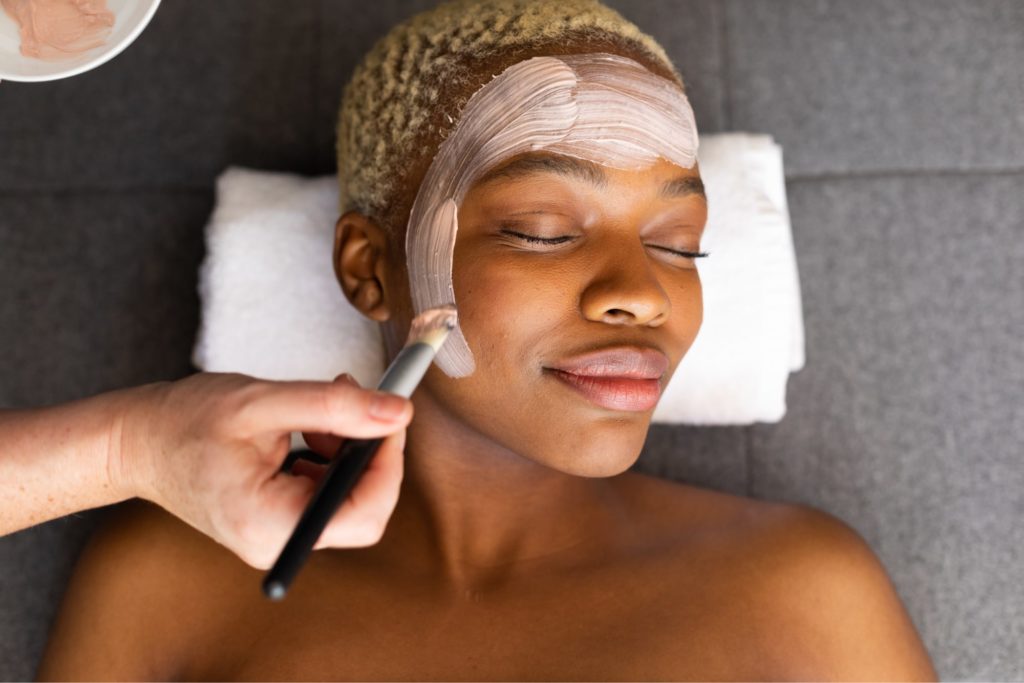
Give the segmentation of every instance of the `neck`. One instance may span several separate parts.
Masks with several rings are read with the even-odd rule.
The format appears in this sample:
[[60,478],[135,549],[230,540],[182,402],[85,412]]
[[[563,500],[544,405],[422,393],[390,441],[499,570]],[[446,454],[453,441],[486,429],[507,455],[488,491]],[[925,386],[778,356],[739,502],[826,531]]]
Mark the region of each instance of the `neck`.
[[399,500],[381,541],[371,552],[390,565],[437,576],[445,582],[469,590],[499,583],[518,573],[604,547],[619,536],[627,517],[615,478],[590,478],[567,474],[531,460],[500,445],[452,418],[423,391],[414,398],[416,417],[408,429],[405,453],[405,470]]

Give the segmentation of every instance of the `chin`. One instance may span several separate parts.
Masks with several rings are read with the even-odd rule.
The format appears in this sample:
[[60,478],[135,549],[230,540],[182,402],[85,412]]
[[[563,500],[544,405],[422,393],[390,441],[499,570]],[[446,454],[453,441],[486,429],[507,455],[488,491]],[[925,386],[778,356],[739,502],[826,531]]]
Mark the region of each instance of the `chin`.
[[637,436],[633,432],[637,430],[620,425],[611,429],[596,429],[588,430],[587,438],[580,439],[566,444],[559,444],[557,452],[540,461],[552,468],[575,476],[599,478],[616,476],[623,473],[635,464],[641,453],[646,435],[646,428]]

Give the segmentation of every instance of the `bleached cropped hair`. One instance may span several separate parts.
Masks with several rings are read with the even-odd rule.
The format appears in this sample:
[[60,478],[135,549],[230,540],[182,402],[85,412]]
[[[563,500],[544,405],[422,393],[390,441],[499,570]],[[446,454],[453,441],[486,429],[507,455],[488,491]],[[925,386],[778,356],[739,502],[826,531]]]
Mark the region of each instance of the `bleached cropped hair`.
[[659,44],[613,10],[594,0],[455,0],[418,14],[391,29],[360,62],[343,92],[337,127],[337,157],[341,212],[355,210],[377,221],[391,233],[405,231],[398,222],[407,217],[412,200],[401,195],[420,182],[441,141],[452,131],[470,95],[510,65],[534,56],[604,51],[622,54],[642,63],[647,68],[682,85],[682,79]]

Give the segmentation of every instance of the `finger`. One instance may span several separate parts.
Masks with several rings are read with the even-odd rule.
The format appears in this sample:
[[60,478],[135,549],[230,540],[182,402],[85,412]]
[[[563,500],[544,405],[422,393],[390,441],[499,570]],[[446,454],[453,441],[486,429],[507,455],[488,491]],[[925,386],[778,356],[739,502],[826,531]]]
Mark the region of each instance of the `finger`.
[[306,477],[318,484],[326,472],[327,466],[318,464],[304,460],[297,460],[292,467],[291,472],[292,475]]
[[407,425],[412,418],[412,404],[407,399],[391,394],[363,389],[349,385],[345,382],[326,382],[304,381],[283,382],[265,381],[266,389],[255,395],[246,407],[244,417],[244,427],[255,433],[270,431],[295,431],[325,433],[361,438],[385,436]]
[[[324,457],[332,458],[340,446],[344,438],[331,434],[312,432],[302,432],[303,438],[309,448]],[[355,387],[360,386],[357,380],[349,373],[341,373],[334,378],[334,382],[342,382]]]
[[314,548],[335,547],[360,547],[377,543],[396,506],[404,473],[404,447],[406,434],[404,430],[385,439],[380,448],[350,494],[325,528]]
[[304,432],[303,437],[309,449],[326,458],[333,458],[344,439],[342,437],[331,434],[318,433],[312,432]]
[[[403,451],[405,436],[404,430],[386,438],[349,496],[324,530],[314,547],[365,547],[378,541],[397,502],[400,484],[403,474]],[[309,502],[316,487],[316,481],[311,478],[280,473],[261,483],[255,504],[247,511],[245,531],[227,543],[244,561],[259,569],[268,570],[276,560]],[[300,460],[297,464],[317,465]]]

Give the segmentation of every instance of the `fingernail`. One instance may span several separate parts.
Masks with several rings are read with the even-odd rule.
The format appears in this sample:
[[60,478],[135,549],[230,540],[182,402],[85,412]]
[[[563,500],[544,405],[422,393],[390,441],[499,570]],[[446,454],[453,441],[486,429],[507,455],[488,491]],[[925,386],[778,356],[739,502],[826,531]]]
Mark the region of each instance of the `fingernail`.
[[370,415],[376,418],[384,420],[395,420],[403,414],[406,401],[401,397],[385,393],[376,393],[370,405],[369,410]]
[[341,381],[349,384],[353,386],[360,386],[351,374],[347,373],[343,373],[336,378],[337,381]]

